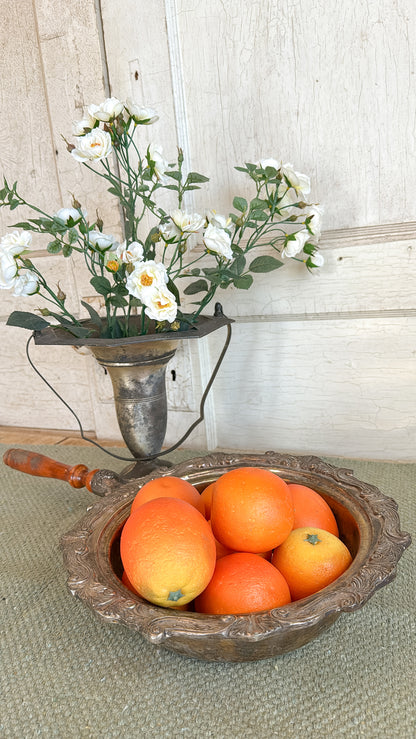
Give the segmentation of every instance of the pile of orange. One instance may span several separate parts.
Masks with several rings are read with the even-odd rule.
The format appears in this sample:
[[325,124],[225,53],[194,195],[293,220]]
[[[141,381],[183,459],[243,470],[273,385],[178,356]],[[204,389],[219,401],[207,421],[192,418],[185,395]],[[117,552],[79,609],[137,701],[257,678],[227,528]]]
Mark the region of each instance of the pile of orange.
[[311,595],[330,584],[346,570],[352,561],[351,554],[340,538],[337,523],[331,508],[320,494],[308,487],[288,483],[266,468],[242,467],[226,472],[200,493],[188,481],[171,476],[157,478],[147,483],[138,491],[121,534],[120,551],[124,569],[123,584],[155,605],[193,610],[213,614],[239,614],[272,609]]

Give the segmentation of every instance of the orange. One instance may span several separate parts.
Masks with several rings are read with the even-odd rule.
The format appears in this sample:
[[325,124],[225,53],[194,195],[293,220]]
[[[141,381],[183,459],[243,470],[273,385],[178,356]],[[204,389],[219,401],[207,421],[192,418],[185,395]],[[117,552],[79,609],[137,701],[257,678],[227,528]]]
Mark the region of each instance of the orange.
[[213,577],[204,591],[195,599],[195,612],[214,614],[240,614],[267,610],[285,605],[291,601],[289,588],[284,578],[272,564],[256,554],[236,552],[223,557],[217,561]]
[[307,526],[314,526],[328,531],[336,536],[340,535],[335,517],[331,509],[322,496],[309,487],[297,484],[287,484],[291,492],[295,515],[293,528],[301,528]]
[[216,557],[215,540],[209,524],[201,513],[188,503],[180,499],[167,497],[153,499],[141,505],[128,518],[122,530],[120,541],[120,550],[121,558],[127,577],[136,591],[150,602],[163,606],[178,606],[188,603],[206,587],[212,576],[215,567]]
[[[233,551],[220,542],[214,537],[216,546],[216,558],[217,560],[226,555],[233,553],[234,549]],[[211,521],[209,521],[209,522],[211,526]]]
[[285,481],[267,469],[252,467],[243,467],[226,472],[216,482],[212,500],[211,520],[214,536],[226,546],[235,551],[259,553],[268,551],[279,545],[288,535],[293,528],[294,514],[292,500],[288,486]]
[[197,489],[187,481],[173,476],[165,476],[151,480],[143,485],[134,498],[131,509],[131,513],[135,511],[139,506],[148,501],[160,497],[172,497],[184,500],[194,506],[204,515],[205,511],[205,506]]
[[137,592],[131,583],[125,571],[124,569],[121,580],[122,582],[125,586],[127,588],[132,592],[136,594],[138,594]]
[[340,539],[327,531],[314,527],[295,528],[288,537],[274,552],[272,558],[272,564],[279,570],[286,580],[289,586],[292,600],[298,600],[319,591],[337,579],[348,567],[351,563],[352,559],[350,552]]
[[270,551],[258,553],[258,556],[262,557],[268,561],[271,561],[272,553],[273,555],[273,550],[268,550]]
[[[125,571],[123,571],[122,577],[121,579],[124,585],[133,593],[137,595],[139,595],[130,582],[127,576]],[[185,610],[189,607],[187,606],[189,605],[185,604],[181,606],[171,606],[169,607],[175,610]]]
[[209,520],[211,516],[212,497],[215,486],[215,482],[209,485],[203,490],[201,494],[201,498],[205,505],[205,517]]

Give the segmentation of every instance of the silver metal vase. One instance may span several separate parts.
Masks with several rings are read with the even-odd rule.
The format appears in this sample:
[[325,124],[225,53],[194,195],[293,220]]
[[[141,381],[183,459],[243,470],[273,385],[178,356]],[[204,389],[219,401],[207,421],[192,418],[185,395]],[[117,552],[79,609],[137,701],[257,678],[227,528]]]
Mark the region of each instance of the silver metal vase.
[[96,360],[107,370],[112,380],[115,405],[119,427],[125,443],[134,457],[140,458],[155,455],[160,451],[165,437],[167,422],[167,401],[165,377],[167,364],[175,354],[177,342],[168,340],[110,346],[93,346],[89,347]]
[[[228,326],[228,338],[219,361],[210,382],[212,382],[227,347],[230,336],[230,326],[233,321],[222,313],[221,305],[216,303],[214,317],[200,315],[197,323],[188,329],[174,332],[158,333],[118,339],[106,339],[92,335],[87,338],[77,338],[64,331],[58,326],[52,326],[34,333],[35,343],[41,345],[60,345],[87,346],[95,358],[108,372],[112,381],[117,418],[122,436],[135,461],[121,473],[123,478],[135,478],[148,474],[157,467],[171,465],[157,458],[161,451],[166,432],[167,418],[166,366],[175,353],[179,341],[201,338],[224,326]],[[188,434],[199,420],[188,429]]]

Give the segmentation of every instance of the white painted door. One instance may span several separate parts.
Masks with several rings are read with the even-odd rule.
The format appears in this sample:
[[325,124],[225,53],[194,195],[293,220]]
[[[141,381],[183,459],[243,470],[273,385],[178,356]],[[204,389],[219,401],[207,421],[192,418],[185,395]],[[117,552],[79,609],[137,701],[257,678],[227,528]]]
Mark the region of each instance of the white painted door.
[[[251,291],[224,291],[220,297],[225,313],[235,319],[231,344],[208,405],[205,422],[187,442],[188,447],[227,447],[394,459],[415,459],[416,396],[415,369],[415,238],[416,234],[415,89],[416,7],[411,0],[370,2],[263,1],[125,0],[122,4],[101,0],[101,16],[97,16],[93,0],[83,3],[40,0],[16,8],[3,0],[3,15],[1,168],[10,180],[18,179],[20,189],[50,211],[69,204],[72,192],[93,211],[98,204],[107,231],[119,233],[118,211],[102,183],[79,168],[67,154],[61,134],[70,135],[72,120],[81,117],[83,107],[110,94],[123,98],[129,96],[160,111],[160,120],[145,134],[162,144],[166,153],[174,156],[177,143],[183,148],[188,166],[211,177],[208,187],[187,202],[189,209],[229,211],[234,194],[247,195],[247,183],[233,166],[269,156],[289,162],[312,177],[312,198],[325,208],[322,249],[326,262],[319,274],[310,275],[293,263],[278,271],[257,277]],[[26,334],[3,325],[9,311],[20,306],[4,290],[0,292],[2,353],[0,363],[4,394],[0,424],[74,428],[75,421],[31,372],[25,357]],[[90,358],[68,350],[36,348],[32,354],[44,373],[78,411],[86,428],[104,437],[118,436],[109,380]],[[167,374],[170,411],[166,443],[173,443],[197,415],[200,395],[218,356],[224,336],[219,332],[193,346],[184,345]],[[81,299],[95,299],[80,264],[46,255],[40,243],[38,257],[54,280],[60,281],[75,309]],[[1,210],[2,233],[13,220]]]

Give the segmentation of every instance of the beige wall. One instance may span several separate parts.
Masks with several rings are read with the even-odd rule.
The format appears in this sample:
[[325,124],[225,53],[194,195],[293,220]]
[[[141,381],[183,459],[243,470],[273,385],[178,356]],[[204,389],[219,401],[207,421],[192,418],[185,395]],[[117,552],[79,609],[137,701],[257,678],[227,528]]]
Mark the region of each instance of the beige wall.
[[[18,180],[21,193],[51,211],[70,203],[71,192],[93,213],[98,204],[108,232],[118,233],[118,213],[100,178],[93,178],[67,154],[61,134],[70,136],[72,120],[79,118],[85,105],[103,100],[109,90],[120,99],[130,96],[159,110],[160,120],[146,135],[162,143],[169,157],[180,143],[190,166],[212,178],[203,196],[199,192],[188,202],[189,208],[228,211],[234,194],[244,195],[246,184],[234,165],[268,156],[289,161],[313,178],[313,198],[325,207],[323,250],[326,262],[319,275],[310,275],[293,263],[278,272],[258,277],[251,291],[226,291],[220,297],[226,313],[236,319],[231,345],[208,405],[206,423],[189,438],[188,446],[226,446],[392,459],[415,459],[416,394],[415,371],[415,280],[416,195],[414,62],[416,9],[412,1],[371,3],[270,0],[257,1],[124,0],[122,14],[119,3],[101,0],[101,18],[94,2],[22,0],[17,8],[2,0],[2,128],[0,134],[0,168],[10,180]],[[72,417],[28,367],[25,357],[26,332],[3,325],[9,312],[22,304],[0,291],[1,340],[0,375],[4,392],[0,424],[76,428]],[[106,436],[118,436],[109,380],[91,358],[72,351],[36,347],[32,352],[35,362],[80,414],[86,428]],[[182,348],[175,359],[176,383],[167,372],[170,409],[167,442],[173,442],[195,418],[201,390],[221,348],[221,334]],[[75,262],[45,255],[40,242],[38,258],[56,281],[60,280],[74,306],[92,295],[88,282]],[[17,219],[4,210],[0,212],[1,233]]]

